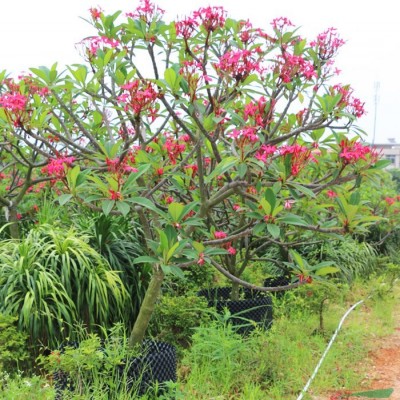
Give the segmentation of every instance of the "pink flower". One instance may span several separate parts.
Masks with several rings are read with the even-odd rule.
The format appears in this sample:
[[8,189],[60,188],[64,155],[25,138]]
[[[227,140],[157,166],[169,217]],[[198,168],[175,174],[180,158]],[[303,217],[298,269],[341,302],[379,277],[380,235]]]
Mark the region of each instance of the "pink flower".
[[230,253],[228,254],[235,255],[237,251],[236,250],[236,249],[231,246],[226,250]]
[[287,27],[294,26],[294,25],[288,18],[284,17],[274,18],[271,24],[274,29],[276,30],[283,31],[283,29]]
[[221,77],[226,77],[224,76],[229,75],[237,81],[239,82],[244,80],[249,75],[254,72],[260,72],[260,60],[255,50],[252,51],[244,49],[245,50],[228,51],[220,58],[218,63],[214,64],[215,68]]
[[207,32],[211,32],[215,31],[219,27],[223,27],[225,23],[226,17],[226,11],[222,7],[216,6],[208,6],[210,7],[201,8],[197,11],[193,13],[193,15],[205,29]]
[[334,57],[340,47],[344,45],[345,41],[339,38],[336,28],[331,27],[324,32],[318,35],[316,40],[311,42],[310,45],[317,48],[318,55],[321,60],[326,61]]
[[121,200],[122,198],[122,196],[120,192],[119,191],[115,191],[111,189],[109,189],[109,198],[112,200]]
[[141,19],[147,23],[151,23],[154,20],[159,20],[160,18],[165,12],[164,10],[160,8],[149,0],[140,0],[140,4],[135,11],[126,14],[128,17]]
[[385,199],[386,202],[389,206],[394,204],[396,200],[395,198],[387,197]]
[[215,231],[214,233],[214,237],[217,239],[222,239],[227,237],[227,234],[223,231]]
[[284,203],[284,208],[287,209],[291,209],[293,204],[296,202],[293,200],[286,200]]
[[66,167],[70,167],[75,160],[75,157],[71,156],[69,157],[60,157],[55,159],[51,159],[48,164],[48,165],[44,167],[41,169],[42,173],[46,173],[49,175],[53,175],[58,178],[61,178],[65,176],[65,169]]
[[26,96],[19,93],[6,93],[0,96],[0,106],[11,112],[21,111],[25,110],[26,105],[28,101],[27,97]]
[[360,160],[369,161],[370,164],[374,164],[378,159],[379,155],[377,150],[367,145],[363,145],[361,142],[353,140],[351,141],[346,139],[341,141],[340,146],[342,150],[339,155],[345,165],[348,164],[355,164]]
[[338,194],[332,190],[328,190],[327,192],[327,196],[330,198],[333,198],[338,197]]
[[94,20],[98,20],[101,16],[102,10],[97,8],[91,8],[89,9],[92,19]]
[[201,266],[205,264],[204,253],[200,253],[199,256],[197,263],[197,264]]

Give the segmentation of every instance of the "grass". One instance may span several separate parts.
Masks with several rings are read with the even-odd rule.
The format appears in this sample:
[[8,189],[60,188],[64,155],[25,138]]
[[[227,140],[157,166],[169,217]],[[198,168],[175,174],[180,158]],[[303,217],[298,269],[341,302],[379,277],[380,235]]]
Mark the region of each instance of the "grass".
[[[215,325],[206,329],[200,328],[193,337],[193,346],[187,351],[180,368],[181,375],[179,389],[184,399],[262,399],[279,400],[296,399],[313,372],[340,320],[351,304],[368,296],[370,287],[364,284],[357,284],[340,303],[332,301],[325,308],[325,333],[319,332],[319,316],[310,310],[300,312],[292,308],[290,315],[281,315],[268,332],[257,332],[247,338],[238,337],[226,327]],[[306,400],[329,390],[347,389],[351,390],[359,388],[364,371],[368,368],[365,359],[375,337],[386,335],[393,331],[393,310],[396,303],[396,297],[387,293],[368,299],[349,315],[321,367],[304,398]]]
[[[171,385],[174,397],[167,395],[156,397],[162,400],[174,399],[179,400],[232,400],[236,399],[251,400],[281,400],[296,399],[313,372],[340,320],[349,307],[358,300],[365,299],[364,303],[350,313],[308,391],[303,398],[309,400],[328,391],[357,390],[368,368],[367,355],[377,337],[383,337],[394,331],[393,313],[400,291],[398,285],[393,291],[383,290],[376,291],[376,285],[374,281],[367,283],[357,283],[349,290],[344,290],[342,295],[328,300],[325,305],[324,316],[324,332],[319,331],[320,319],[318,312],[318,299],[308,299],[309,293],[293,292],[275,300],[276,319],[270,331],[257,330],[247,337],[243,337],[235,333],[231,326],[222,318],[205,323],[194,329],[190,348],[182,350],[178,371],[178,382]],[[32,386],[38,391],[37,398],[52,399],[52,393],[45,381],[35,377],[24,379],[17,375],[13,378],[4,379],[4,372],[0,387],[0,397],[7,399],[36,398],[28,396],[32,393]],[[105,398],[103,393],[95,394],[92,390],[93,400]],[[154,396],[143,396],[141,400],[153,400]],[[113,398],[121,400],[126,398],[122,395]],[[67,398],[89,398],[84,396]]]

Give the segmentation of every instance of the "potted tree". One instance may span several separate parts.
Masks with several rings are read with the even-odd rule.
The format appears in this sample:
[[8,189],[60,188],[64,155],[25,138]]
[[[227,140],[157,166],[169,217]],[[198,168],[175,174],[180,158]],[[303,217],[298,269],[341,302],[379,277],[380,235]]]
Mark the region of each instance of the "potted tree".
[[[273,19],[270,31],[254,27],[249,22],[230,19],[221,7],[202,7],[188,17],[168,23],[163,20],[163,11],[148,0],[143,0],[133,12],[108,14],[99,9],[91,9],[91,21],[98,34],[80,42],[85,64],[69,66],[66,72],[59,72],[56,65],[31,69],[36,87],[47,92],[41,98],[19,82],[1,86],[0,119],[2,129],[10,143],[19,140],[36,151],[47,164],[46,174],[58,180],[59,205],[74,201],[107,214],[118,213],[138,220],[143,231],[143,244],[146,254],[135,261],[152,265],[152,277],[130,335],[131,346],[142,342],[166,273],[181,276],[184,268],[201,268],[207,262],[232,283],[231,298],[239,298],[240,287],[263,292],[277,291],[308,282],[314,277],[336,272],[330,263],[308,266],[306,256],[298,250],[303,243],[362,230],[377,220],[358,196],[357,187],[383,164],[376,151],[362,142],[354,122],[364,114],[364,104],[353,95],[352,87],[337,83],[334,59],[343,42],[334,29],[329,29],[310,41],[301,37],[287,18]],[[281,262],[297,276],[297,282],[278,287],[258,286],[241,278],[243,271],[259,259],[265,249],[275,246],[287,254]],[[17,106],[10,100],[23,98]]]

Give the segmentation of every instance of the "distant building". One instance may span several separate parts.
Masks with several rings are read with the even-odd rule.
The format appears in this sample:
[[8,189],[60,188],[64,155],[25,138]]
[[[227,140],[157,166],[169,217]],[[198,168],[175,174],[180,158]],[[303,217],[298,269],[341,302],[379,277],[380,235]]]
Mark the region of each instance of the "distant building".
[[374,147],[382,152],[382,157],[391,161],[391,164],[386,168],[399,168],[400,170],[400,143],[396,143],[396,141],[394,138],[390,138],[387,143],[380,144],[378,143],[374,144]]

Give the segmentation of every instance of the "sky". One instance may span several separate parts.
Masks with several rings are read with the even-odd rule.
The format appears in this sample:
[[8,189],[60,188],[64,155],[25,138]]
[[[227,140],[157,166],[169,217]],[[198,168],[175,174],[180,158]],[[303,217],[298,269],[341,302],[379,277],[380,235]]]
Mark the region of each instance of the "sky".
[[[396,2],[391,0],[382,0],[378,2],[369,2],[358,0],[340,0],[322,2],[318,0],[280,0],[154,0],[158,5],[166,11],[166,19],[171,20],[177,17],[184,17],[200,7],[212,5],[225,7],[230,17],[237,19],[249,19],[255,27],[261,27],[269,31],[271,21],[278,17],[288,17],[299,29],[299,34],[310,41],[320,33],[331,27],[335,27],[346,44],[341,48],[335,66],[342,71],[338,78],[341,84],[350,84],[354,90],[354,95],[364,101],[367,114],[357,121],[357,125],[367,132],[363,139],[376,144],[385,143],[392,138],[400,144],[400,123],[395,120],[399,113],[400,80],[397,75],[400,64],[400,25]],[[132,11],[138,4],[138,0],[73,0],[65,1],[43,0],[2,1],[1,8],[2,21],[0,25],[1,48],[0,57],[0,71],[5,69],[14,75],[24,72],[29,72],[29,67],[50,66],[56,61],[60,66],[83,62],[75,46],[82,38],[96,34],[94,30],[84,18],[89,19],[89,7],[99,7],[109,13],[119,10]]]

